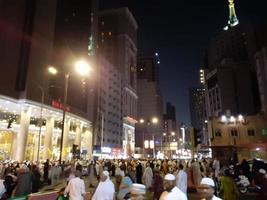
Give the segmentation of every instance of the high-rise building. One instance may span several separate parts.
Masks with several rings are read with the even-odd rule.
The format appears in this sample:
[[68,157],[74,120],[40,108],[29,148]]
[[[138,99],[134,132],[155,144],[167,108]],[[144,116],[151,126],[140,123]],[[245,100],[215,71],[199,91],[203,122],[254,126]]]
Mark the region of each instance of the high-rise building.
[[[266,132],[265,127],[262,122],[266,119],[263,115],[258,115],[260,108],[260,104],[257,79],[256,78],[256,72],[255,61],[253,57],[256,48],[255,39],[253,35],[253,28],[249,25],[239,24],[235,13],[233,0],[229,0],[229,6],[230,14],[228,24],[220,34],[212,40],[207,52],[205,66],[205,94],[206,108],[208,120],[208,126],[209,140],[214,154],[222,160],[236,159],[238,154],[245,155],[243,150],[244,146],[252,151],[254,149],[252,141]],[[258,129],[255,134],[254,122],[250,124],[251,119],[258,125]],[[243,138],[246,131],[251,140],[244,140]],[[230,151],[225,151],[226,146]],[[225,131],[222,135],[222,129]]]
[[[158,73],[157,69],[158,65],[154,57],[146,57],[138,59],[137,72],[137,78],[138,106],[138,119],[145,122],[137,124],[136,129],[136,146],[140,148],[144,148],[144,140],[153,140],[155,144],[154,148],[159,148],[158,147],[161,143],[161,139],[163,120],[163,113],[162,98],[161,93],[159,88]],[[153,123],[153,119],[157,118],[157,123]],[[155,149],[154,149],[154,153],[155,153]],[[138,152],[143,153],[144,152]]]
[[[69,1],[63,4],[62,1],[29,1],[23,0],[18,2],[7,0],[1,1],[0,12],[1,31],[0,35],[1,49],[1,59],[0,63],[1,67],[5,73],[1,73],[0,78],[1,85],[0,88],[0,132],[1,136],[0,143],[1,148],[5,154],[0,155],[20,161],[27,159],[28,160],[44,159],[53,157],[58,158],[61,152],[64,160],[72,158],[72,149],[74,143],[81,152],[84,158],[91,158],[92,144],[91,122],[87,118],[85,105],[87,94],[83,89],[83,84],[77,85],[77,87],[82,86],[80,92],[74,91],[72,82],[78,82],[79,77],[72,76],[69,86],[69,94],[65,125],[63,136],[61,136],[62,126],[62,101],[55,101],[54,94],[58,94],[57,97],[63,99],[60,91],[63,91],[64,84],[60,82],[53,86],[57,91],[49,91],[52,87],[47,69],[49,65],[53,65],[58,68],[57,80],[64,79],[65,67],[73,68],[72,61],[65,59],[70,58],[80,58],[81,52],[83,52],[82,56],[87,55],[88,50],[83,48],[83,45],[76,45],[81,38],[76,38],[82,35],[77,29],[84,27],[90,27],[91,5],[89,2],[75,1]],[[58,51],[59,43],[60,35],[69,39],[69,45],[62,46],[62,51]],[[82,23],[74,19],[75,16],[81,16],[90,18]],[[61,56],[64,51],[72,53],[66,53],[61,59],[56,59],[56,55]],[[59,144],[63,140],[63,151],[59,152]],[[87,8],[87,13],[81,11],[80,7]],[[90,31],[85,31],[83,34],[87,35]],[[84,35],[81,42],[85,42]],[[77,98],[78,94],[82,98]],[[46,13],[49,9],[49,15]],[[77,26],[73,25],[77,22]]]
[[250,59],[251,52],[248,38],[244,28],[239,24],[235,14],[232,0],[229,0],[230,14],[229,22],[231,22],[228,27],[212,40],[209,46],[206,57],[205,68],[207,68],[205,75],[205,90],[206,94],[207,116],[217,116],[229,110],[234,114],[245,114],[249,115],[257,113],[259,110],[259,103],[256,79],[255,69]]
[[173,105],[169,102],[167,102],[166,105],[166,111],[164,115],[163,116],[163,125],[162,144],[162,153],[167,156],[171,158],[173,154],[176,154],[176,150],[178,149],[178,144],[179,140],[180,132],[178,129],[177,123],[176,120],[176,109],[174,105]]
[[267,35],[267,30],[266,25],[267,23],[265,22],[263,26],[259,28],[256,34],[257,40],[256,45],[257,43],[257,48],[254,56],[256,64],[256,67],[257,77],[259,89],[261,104],[261,108],[262,112],[267,113]]
[[99,73],[99,78],[97,86],[98,93],[97,106],[97,110],[98,110],[96,118],[97,118],[94,125],[95,129],[94,131],[95,135],[94,139],[94,143],[103,147],[110,148],[118,148],[118,149],[122,147],[122,125],[123,121],[122,114],[122,79],[120,71],[116,68],[110,63],[99,53],[97,60],[97,67],[98,65],[100,70]]
[[202,130],[205,122],[205,112],[204,114],[205,108],[205,90],[202,88],[190,88],[189,90],[190,114],[191,122],[191,126],[198,130]]
[[137,38],[137,30],[138,26],[132,14],[128,8],[120,8],[118,9],[104,10],[99,13],[98,26],[98,41],[99,53],[104,57],[118,70],[121,75],[121,96],[117,96],[117,98],[122,98],[122,121],[123,119],[122,128],[122,134],[120,138],[121,139],[120,143],[124,150],[125,155],[130,156],[134,153],[134,132],[137,115],[137,94],[136,71]]
[[[74,64],[79,60],[85,60],[92,65],[91,59],[92,60],[90,47],[92,42],[91,38],[94,30],[92,15],[97,12],[94,10],[96,1],[91,0],[87,1],[81,0],[71,0],[67,2],[63,0],[57,0],[57,10],[55,28],[53,58],[50,64],[58,68],[62,74],[67,73],[73,74]],[[69,79],[69,95],[67,98],[68,105],[77,112],[82,113],[87,116],[88,89],[89,79],[93,79],[93,77],[78,78],[74,74]],[[58,88],[52,88],[51,91],[52,98],[56,100],[63,101],[63,90],[58,90]],[[51,84],[56,85],[64,85],[64,76],[56,77],[56,76],[51,80]],[[73,96],[79,96],[79,98],[73,98]],[[96,66],[90,66],[93,68]]]

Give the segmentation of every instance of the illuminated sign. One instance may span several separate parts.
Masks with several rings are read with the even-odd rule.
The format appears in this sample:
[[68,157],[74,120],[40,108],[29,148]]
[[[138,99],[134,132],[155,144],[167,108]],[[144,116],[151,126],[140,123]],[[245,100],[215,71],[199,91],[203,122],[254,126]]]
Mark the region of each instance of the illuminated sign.
[[111,153],[111,148],[107,147],[101,147],[102,154],[103,153]]
[[[64,108],[63,104],[62,104],[59,102],[55,100],[52,100],[52,104],[51,102],[52,107],[59,108],[57,109],[62,109],[63,111],[63,106]],[[66,106],[65,111],[69,112],[70,111],[70,107]]]

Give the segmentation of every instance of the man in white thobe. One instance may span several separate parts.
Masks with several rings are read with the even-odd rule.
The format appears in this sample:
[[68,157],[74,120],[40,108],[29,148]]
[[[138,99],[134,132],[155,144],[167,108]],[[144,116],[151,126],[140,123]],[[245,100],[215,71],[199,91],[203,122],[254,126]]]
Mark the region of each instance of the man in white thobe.
[[98,187],[97,187],[95,192],[92,198],[92,200],[113,200],[115,192],[115,188],[113,183],[110,179],[109,176],[109,172],[107,171],[103,171],[100,177],[100,181]]
[[147,163],[147,166],[144,172],[143,177],[143,183],[145,184],[146,188],[146,189],[150,189],[152,187],[153,173],[152,168],[151,168],[149,163]]
[[213,162],[213,167],[215,174],[215,176],[217,179],[220,171],[220,163],[218,159],[217,158],[216,156]]
[[76,171],[75,174],[75,178],[72,178],[69,182],[64,192],[64,196],[68,196],[66,195],[69,194],[69,199],[72,200],[83,200],[86,192],[85,191],[85,185],[84,180],[80,179],[81,173],[80,171]]
[[163,192],[164,196],[163,199],[161,196],[160,199],[169,200],[187,200],[187,196],[177,187],[175,185],[175,176],[172,174],[166,174],[164,178],[164,187],[166,191],[167,189],[168,194],[165,193],[167,192]]
[[187,173],[183,170],[184,166],[181,164],[179,164],[179,171],[176,177],[176,185],[183,193],[187,194]]

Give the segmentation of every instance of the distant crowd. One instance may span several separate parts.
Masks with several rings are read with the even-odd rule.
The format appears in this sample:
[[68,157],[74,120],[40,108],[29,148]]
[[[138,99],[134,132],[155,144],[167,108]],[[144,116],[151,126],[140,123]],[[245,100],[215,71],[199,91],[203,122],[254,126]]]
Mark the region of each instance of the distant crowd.
[[[159,160],[154,159],[146,160],[138,160],[134,159],[122,160],[98,160],[84,161],[76,160],[72,162],[63,162],[60,164],[56,161],[47,160],[43,163],[37,164],[30,161],[26,161],[21,163],[13,161],[4,161],[0,162],[0,199],[6,199],[38,192],[43,187],[48,186],[53,187],[62,182],[64,186],[60,192],[58,199],[84,200],[85,198],[94,200],[135,199],[172,200],[187,199],[189,192],[199,192],[199,199],[216,199],[233,200],[237,199],[240,195],[235,178],[242,176],[247,178],[249,185],[256,185],[260,188],[258,198],[262,200],[267,198],[267,179],[266,175],[267,167],[265,163],[255,159],[250,163],[245,159],[239,164],[234,163],[224,166],[221,165],[219,160],[216,157],[212,159],[190,160],[191,161],[180,160]],[[93,191],[89,198],[84,195],[89,189]],[[88,183],[88,187],[84,186]]]

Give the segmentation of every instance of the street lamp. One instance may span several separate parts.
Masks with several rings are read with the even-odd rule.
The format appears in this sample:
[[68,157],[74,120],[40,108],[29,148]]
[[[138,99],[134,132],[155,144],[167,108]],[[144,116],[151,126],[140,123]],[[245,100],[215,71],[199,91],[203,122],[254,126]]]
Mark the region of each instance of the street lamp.
[[144,123],[144,119],[140,119],[139,121],[142,125]]
[[48,68],[48,72],[54,75],[55,75],[59,72],[58,71],[55,67],[51,66],[49,67]]
[[[64,129],[65,123],[65,119],[67,103],[68,90],[69,78],[70,74],[68,71],[65,75],[64,89],[63,108],[63,116],[62,123],[61,136],[60,149],[60,153],[59,162],[60,164],[62,159],[63,143]],[[87,76],[91,70],[90,66],[83,60],[80,60],[76,62],[75,65],[76,72],[82,76]],[[50,66],[48,69],[49,73],[53,74],[53,75],[57,74],[57,69],[54,67]]]
[[82,76],[88,76],[90,71],[91,71],[91,69],[87,62],[83,61],[85,60],[81,60],[75,63],[75,68],[77,72],[78,73]]
[[158,119],[157,117],[153,117],[152,119],[152,123],[155,124],[157,124],[159,120]]

